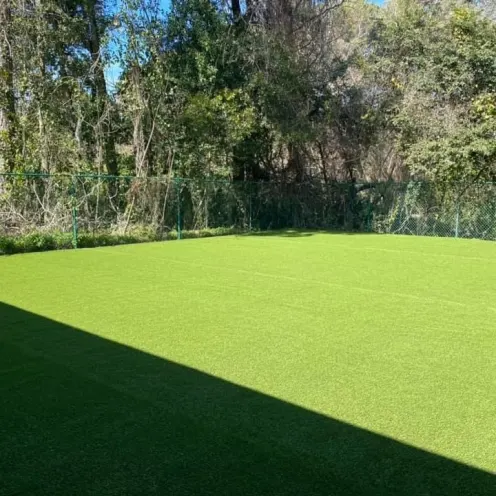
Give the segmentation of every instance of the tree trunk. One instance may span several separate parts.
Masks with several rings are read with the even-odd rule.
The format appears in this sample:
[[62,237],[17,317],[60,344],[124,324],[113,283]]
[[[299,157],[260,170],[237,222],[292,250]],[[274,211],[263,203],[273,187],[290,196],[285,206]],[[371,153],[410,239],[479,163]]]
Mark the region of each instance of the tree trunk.
[[111,175],[116,175],[118,174],[115,144],[112,127],[112,118],[109,114],[109,101],[106,84],[104,70],[104,66],[101,56],[100,30],[95,3],[92,3],[89,8],[88,16],[89,30],[89,35],[87,39],[87,47],[91,55],[93,71],[93,96],[96,103],[97,113],[97,121],[95,127],[95,135],[97,146],[96,154],[97,166],[100,172],[102,164],[106,165],[107,173]]
[[235,20],[241,17],[241,12],[240,1],[238,0],[231,0],[231,6],[233,17]]
[[[46,88],[45,90],[46,64],[45,58],[46,50],[39,30],[36,36],[36,59],[39,73],[41,76],[41,85],[38,86],[36,91],[38,120],[39,144],[40,165],[43,172],[49,172],[50,167],[49,158],[49,147],[48,142],[49,138],[47,132],[47,122],[45,108],[45,98]],[[44,17],[43,6],[41,0],[35,0],[35,7],[36,9],[35,14],[37,19],[40,24],[44,24]]]
[[42,172],[49,172],[50,167],[49,158],[49,154],[48,139],[46,127],[45,122],[45,116],[40,103],[38,106],[38,119],[39,141],[40,164]]
[[254,9],[253,0],[246,0],[246,14],[249,20],[251,20],[251,17]]
[[145,103],[143,97],[141,85],[141,74],[140,69],[136,64],[131,70],[131,83],[133,88],[132,92],[133,96],[131,105],[135,106],[133,113],[133,150],[135,161],[135,174],[138,176],[146,176],[148,172],[147,153],[144,132],[144,122]]
[[304,164],[299,145],[291,142],[288,145],[288,169],[296,183],[302,183],[305,177],[305,173]]
[[12,171],[14,167],[15,149],[15,103],[13,77],[13,62],[12,49],[13,43],[10,36],[11,20],[11,9],[10,0],[0,0],[0,172],[3,170]]

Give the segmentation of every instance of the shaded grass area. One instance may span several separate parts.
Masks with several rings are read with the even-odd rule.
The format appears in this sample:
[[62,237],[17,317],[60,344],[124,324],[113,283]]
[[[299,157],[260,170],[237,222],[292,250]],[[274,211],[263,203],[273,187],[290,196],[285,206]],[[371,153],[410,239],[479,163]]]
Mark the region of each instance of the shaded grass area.
[[1,494],[254,494],[334,494],[338,495],[363,494],[493,494],[495,481],[490,474],[409,446],[180,365],[112,342],[7,305],[1,304],[2,346],[0,352],[3,406],[0,443]]
[[116,494],[285,494],[488,495],[496,491],[495,468],[494,382],[495,252],[490,243],[375,236],[316,236],[305,237],[236,237],[30,255],[0,259],[0,416],[0,494]]

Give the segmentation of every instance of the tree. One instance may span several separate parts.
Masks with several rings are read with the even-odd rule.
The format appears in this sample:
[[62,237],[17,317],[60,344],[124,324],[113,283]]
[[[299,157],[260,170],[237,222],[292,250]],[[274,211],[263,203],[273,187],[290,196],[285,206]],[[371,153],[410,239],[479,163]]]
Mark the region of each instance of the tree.
[[390,82],[391,93],[396,94],[391,123],[397,132],[398,145],[412,176],[442,181],[464,181],[495,178],[495,123],[493,110],[496,86],[496,67],[493,62],[496,49],[496,25],[479,14],[474,8],[449,4],[423,7],[411,0],[398,0],[392,3],[384,18],[377,44],[377,68]]
[[84,18],[85,32],[82,38],[82,44],[89,54],[91,62],[90,73],[91,92],[96,112],[94,126],[94,133],[96,145],[96,166],[100,173],[105,166],[108,173],[114,175],[118,174],[113,128],[112,106],[109,96],[105,76],[105,67],[101,40],[106,28],[106,22],[103,5],[100,0],[87,0],[82,2],[72,0],[68,0],[67,6],[70,10],[71,15],[76,16],[82,14]]
[[[412,177],[444,180],[492,179],[494,175],[495,24],[492,19],[491,2],[456,0],[393,0],[383,9],[360,0],[350,3],[339,0],[306,1],[296,0],[173,0],[169,14],[162,13],[158,0],[125,0],[116,7],[101,0],[3,0],[0,10],[0,135],[2,168],[60,172],[84,170],[114,174],[122,172],[146,176],[169,173],[193,178],[214,177],[297,182],[376,181]],[[105,76],[110,63],[121,74],[114,92],[110,90]]]
[[0,172],[3,170],[12,171],[14,167],[15,149],[14,141],[15,139],[15,105],[13,71],[12,40],[11,32],[12,28],[11,9],[12,5],[10,0],[2,0],[0,3]]

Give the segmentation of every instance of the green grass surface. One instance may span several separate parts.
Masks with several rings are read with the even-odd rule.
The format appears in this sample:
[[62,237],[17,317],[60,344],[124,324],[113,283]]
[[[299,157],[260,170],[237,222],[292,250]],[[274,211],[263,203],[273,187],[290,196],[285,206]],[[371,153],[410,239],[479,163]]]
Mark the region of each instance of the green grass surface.
[[486,495],[496,493],[496,245],[489,242],[389,236],[288,233],[276,235],[233,237],[0,257],[0,495],[257,495]]

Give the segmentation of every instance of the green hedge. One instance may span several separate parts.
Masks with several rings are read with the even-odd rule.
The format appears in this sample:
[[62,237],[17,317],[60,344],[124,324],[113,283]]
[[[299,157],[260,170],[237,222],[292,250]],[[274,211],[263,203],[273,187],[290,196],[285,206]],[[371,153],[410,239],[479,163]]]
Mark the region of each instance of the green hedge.
[[[20,235],[0,235],[0,255],[9,255],[23,253],[69,249],[73,248],[73,238],[71,233],[55,232],[39,232]],[[125,234],[120,234],[109,231],[91,232],[78,232],[77,248],[87,248],[170,240],[176,240],[178,236],[176,230],[161,234],[152,229],[140,228]],[[201,238],[237,234],[241,233],[240,229],[230,228],[217,228],[192,231],[183,231],[180,236],[185,239],[192,238]]]

